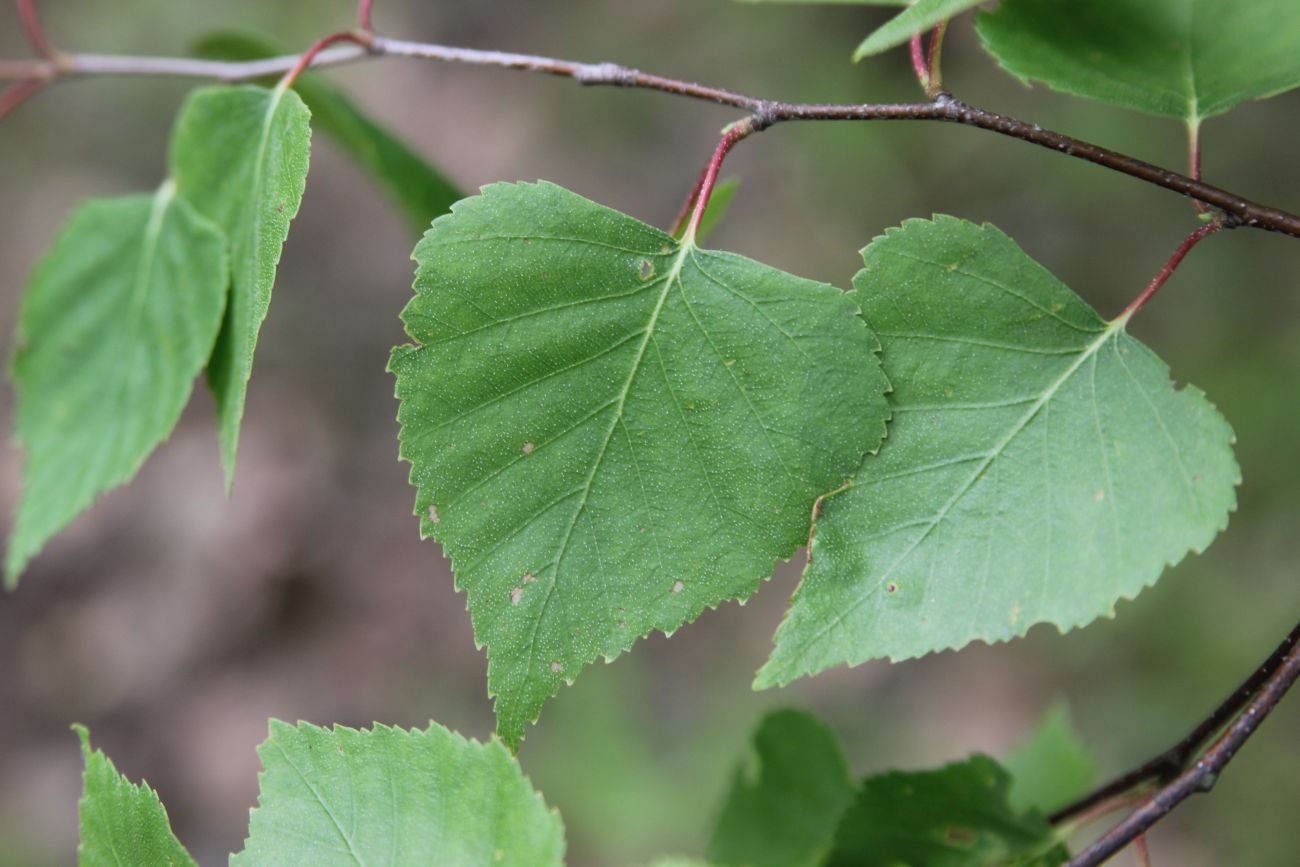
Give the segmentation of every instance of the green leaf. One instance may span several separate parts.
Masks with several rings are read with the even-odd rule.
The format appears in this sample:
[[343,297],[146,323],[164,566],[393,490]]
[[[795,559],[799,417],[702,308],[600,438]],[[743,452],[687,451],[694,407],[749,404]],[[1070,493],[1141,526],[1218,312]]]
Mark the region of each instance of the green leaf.
[[1233,3],[1220,0],[1094,0],[1088,3],[1062,3],[1057,0],[1004,0],[995,11],[980,14],[977,27],[984,46],[1006,70],[1024,80],[1036,79],[1056,90],[1159,115],[1183,118],[1193,126],[1242,102],[1267,97],[1300,86],[1300,6],[1292,0],[1253,0]]
[[214,87],[199,89],[189,96],[177,121],[172,144],[172,168],[180,193],[226,232],[231,244],[231,291],[224,322],[208,366],[208,378],[217,402],[223,459],[228,487],[233,479],[239,432],[257,336],[268,309],[277,266],[292,217],[296,215],[305,185],[310,149],[309,111],[293,91],[246,86],[232,88]]
[[389,368],[396,374],[402,457],[410,463],[422,533],[440,540],[468,597],[477,641],[489,648],[489,682],[503,739],[515,746],[545,700],[599,656],[610,660],[653,629],[669,633],[722,600],[744,598],[807,538],[810,510],[817,496],[840,485],[882,437],[887,410],[875,342],[851,298],[830,286],[806,281],[737,256],[704,250],[551,184],[491,185],[438,220],[416,249],[416,294],[402,315],[414,345],[394,349]]
[[863,250],[866,267],[855,277],[865,317],[882,336],[884,366],[894,386],[894,422],[878,456],[866,460],[850,490],[826,501],[816,528],[808,568],[758,685],[778,684],[837,665],[881,657],[904,659],[976,641],[996,642],[1023,635],[1033,623],[1051,622],[1063,631],[1112,613],[1117,599],[1132,598],[1190,551],[1201,551],[1227,523],[1239,477],[1230,427],[1197,388],[1174,389],[1165,363],[1125,331],[1127,315],[1109,323],[993,227],[940,216],[933,221],[911,220]]
[[269,739],[258,750],[263,765],[258,806],[252,811],[246,850],[230,859],[232,867],[312,864],[321,867],[362,864],[533,865],[544,867],[563,864],[563,828],[558,814],[550,810],[500,742],[477,743],[432,723],[427,730],[406,730],[379,725],[368,731],[335,726],[331,731],[301,722],[296,726],[272,720]]
[[740,183],[738,178],[729,178],[718,183],[713,190],[705,209],[696,232],[696,242],[701,243],[708,237],[725,218]]
[[221,320],[228,278],[224,236],[176,194],[169,182],[155,194],[89,202],[76,211],[33,276],[24,299],[12,372],[17,392],[16,433],[27,451],[23,492],[5,559],[6,580],[10,587],[43,545],[104,492],[130,479],[155,447],[170,434],[211,351]]
[[754,751],[748,763],[737,770],[709,848],[709,859],[721,865],[745,865],[749,867],[797,867],[819,864],[829,849],[840,817],[854,798],[855,788],[836,739],[828,727],[808,714],[790,710],[773,712],[764,719],[754,737]]
[[1032,735],[1006,760],[1005,765],[1014,780],[1008,800],[1012,808],[1020,812],[1035,807],[1049,814],[1086,793],[1094,784],[1097,773],[1096,763],[1092,755],[1079,740],[1071,724],[1066,705],[1059,703],[1050,708]]
[[913,0],[735,0],[741,3],[757,4],[810,5],[868,5],[891,6],[906,6]]
[[78,863],[83,867],[134,865],[141,867],[177,867],[196,864],[173,834],[166,812],[157,795],[147,784],[135,785],[118,772],[111,761],[100,750],[91,750],[87,728],[78,725],[73,727],[81,739],[84,762],[84,789],[79,809],[81,841],[78,850]]
[[[306,73],[299,76],[293,86],[310,110],[313,126],[332,138],[385,192],[400,210],[407,224],[417,236],[426,231],[434,218],[450,210],[451,205],[463,195],[449,180],[392,133],[358,109],[350,98],[319,75]],[[288,49],[260,35],[235,32],[217,32],[204,37],[194,49],[198,56],[227,60],[251,60],[289,54]]]
[[909,42],[913,34],[922,33],[949,19],[978,5],[986,0],[917,0],[875,31],[860,44],[853,56],[854,62]]
[[1069,855],[1039,814],[1014,810],[1007,801],[1012,778],[996,762],[979,754],[961,763],[954,763],[934,771],[885,773],[865,780],[856,799],[840,821],[833,854],[826,863],[832,867],[894,867],[905,864],[939,867],[1049,867],[1065,863]]

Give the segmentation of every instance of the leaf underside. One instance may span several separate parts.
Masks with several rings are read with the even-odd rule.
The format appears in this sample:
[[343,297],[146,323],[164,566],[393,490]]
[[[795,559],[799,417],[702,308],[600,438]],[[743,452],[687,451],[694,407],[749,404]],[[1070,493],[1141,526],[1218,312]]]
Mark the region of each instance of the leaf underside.
[[771,686],[836,665],[878,658],[904,659],[981,640],[993,643],[1023,635],[1032,624],[1049,621],[1064,631],[1112,613],[1117,600],[1134,596],[1190,551],[1201,551],[1227,523],[1239,477],[1229,425],[1195,388],[1174,389],[1164,362],[1124,331],[1125,317],[1108,323],[997,230],[947,217],[909,221],[864,249],[865,267],[855,279],[864,315],[883,340],[882,362],[894,386],[891,431],[879,454],[866,460],[851,489],[826,501],[815,530],[809,565],[757,686]]
[[225,317],[208,369],[208,381],[216,400],[223,458],[228,486],[232,482],[240,426],[258,333],[268,310],[276,269],[291,220],[297,213],[305,185],[310,153],[309,111],[295,92],[251,86],[201,88],[190,95],[182,109],[173,135],[171,162],[179,193],[226,232],[230,242],[231,286]]
[[1087,3],[1062,3],[1055,0],[1004,0],[994,11],[980,13],[977,28],[984,46],[1006,70],[1024,80],[1039,80],[1056,90],[1154,114],[1182,118],[1193,125],[1245,101],[1267,97],[1300,86],[1300,5],[1291,0],[1253,0],[1233,3],[1220,0],[1093,0]]
[[840,485],[882,437],[887,410],[874,339],[848,295],[733,255],[707,251],[550,184],[491,185],[438,220],[417,248],[416,294],[402,315],[414,345],[395,349],[389,365],[397,377],[402,457],[410,463],[422,533],[441,541],[468,599],[477,641],[489,649],[489,688],[496,697],[499,732],[513,746],[546,699],[597,657],[611,659],[653,629],[670,632],[722,600],[744,598],[806,539],[811,506],[818,496]]
[[155,194],[88,202],[75,213],[35,272],[25,295],[12,374],[18,394],[16,432],[25,449],[24,488],[5,559],[6,581],[13,587],[30,558],[102,493],[130,479],[153,449],[170,434],[213,347],[226,299],[227,267],[224,236],[165,185]]

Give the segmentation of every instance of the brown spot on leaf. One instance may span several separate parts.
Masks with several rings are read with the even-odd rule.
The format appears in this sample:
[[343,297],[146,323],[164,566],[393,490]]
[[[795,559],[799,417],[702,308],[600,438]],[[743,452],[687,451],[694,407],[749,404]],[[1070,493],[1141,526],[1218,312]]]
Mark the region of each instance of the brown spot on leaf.
[[530,454],[534,451],[535,445],[530,441],[523,443],[522,449],[522,453],[526,455]]
[[945,833],[945,840],[950,843],[969,846],[977,841],[977,835],[968,828],[958,827],[949,827]]
[[1104,489],[1099,489],[1095,492],[1094,497],[1095,501],[1101,503],[1105,498],[1105,493]]
[[898,585],[894,582],[889,582],[885,588],[887,593],[895,593],[898,589]]
[[522,576],[522,580],[524,584],[531,583],[536,580],[536,576],[531,573],[526,573]]
[[515,587],[510,592],[511,605],[518,605],[522,598],[524,592],[522,587]]

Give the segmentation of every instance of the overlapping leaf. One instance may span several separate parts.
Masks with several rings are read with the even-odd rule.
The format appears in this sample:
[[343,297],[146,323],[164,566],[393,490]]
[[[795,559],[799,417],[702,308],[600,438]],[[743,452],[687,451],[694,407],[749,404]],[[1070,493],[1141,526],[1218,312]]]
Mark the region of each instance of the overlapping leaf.
[[1247,100],[1269,97],[1300,85],[1300,5],[1292,0],[1252,0],[1238,3],[1221,0],[1092,0],[1086,3],[1063,3],[1056,0],[1005,0],[993,11],[980,14],[977,27],[985,47],[1006,70],[1021,78],[1042,81],[1053,89],[1156,114],[1182,118],[1193,125]]
[[[434,218],[449,211],[451,204],[462,197],[455,185],[395,135],[362,112],[349,97],[318,75],[304,72],[292,85],[310,111],[313,127],[331,137],[389,196],[402,213],[410,229],[418,236],[426,230]],[[270,39],[249,33],[219,32],[205,37],[195,49],[200,56],[232,60],[251,60],[291,53]]]
[[565,851],[560,816],[548,808],[500,742],[476,743],[432,723],[428,730],[405,730],[378,725],[363,731],[340,727],[327,730],[303,723],[293,726],[273,720],[269,739],[258,749],[263,764],[258,807],[252,811],[246,849],[231,859],[232,866],[396,864],[498,865],[511,864],[559,867]]
[[1133,597],[1189,551],[1200,551],[1226,524],[1239,478],[1229,426],[1196,388],[1175,389],[1160,358],[1125,332],[1126,316],[1108,323],[995,228],[941,217],[907,222],[864,249],[865,267],[855,280],[865,315],[883,339],[883,363],[894,386],[894,421],[880,454],[865,461],[851,489],[826,501],[815,531],[810,563],[758,685],[778,684],[837,665],[881,657],[903,659],[980,640],[1007,640],[1044,621],[1066,630],[1111,613],[1117,600]]
[[825,863],[831,867],[893,867],[904,864],[931,867],[1055,867],[1068,861],[1068,853],[1039,813],[1014,811],[1007,802],[1012,778],[995,761],[981,755],[932,771],[887,773],[867,778],[840,822],[833,853]]
[[76,730],[81,739],[84,763],[84,790],[79,809],[81,842],[78,851],[78,862],[83,867],[121,867],[126,864],[144,867],[183,867],[196,864],[172,833],[166,812],[155,791],[145,785],[132,784],[101,751],[91,749],[87,729],[77,725]]
[[821,864],[828,851],[840,817],[854,798],[855,787],[835,736],[824,724],[807,714],[795,711],[778,711],[766,716],[755,735],[751,762],[737,770],[709,847],[709,859],[721,865],[743,865],[747,867],[798,867]]
[[43,545],[104,492],[130,479],[153,449],[170,434],[212,349],[226,300],[227,272],[225,240],[220,230],[178,197],[169,182],[155,194],[89,202],[74,214],[33,276],[24,300],[12,373],[19,396],[15,431],[26,450],[24,489],[5,559],[6,580],[11,585]]
[[206,88],[193,92],[186,102],[177,121],[172,144],[172,170],[181,195],[224,230],[230,240],[231,288],[224,322],[208,367],[208,378],[217,402],[223,461],[228,484],[233,480],[234,464],[247,389],[258,333],[267,312],[281,251],[292,218],[296,215],[305,185],[310,149],[309,111],[295,92],[242,85],[234,88]]
[[438,220],[417,248],[416,294],[402,316],[414,345],[395,349],[389,366],[397,374],[402,457],[411,462],[422,534],[441,540],[468,600],[478,642],[487,646],[501,736],[514,745],[546,699],[597,657],[613,658],[650,630],[670,632],[721,600],[745,597],[806,539],[811,505],[819,495],[840,485],[881,438],[887,411],[873,337],[846,294],[733,255],[707,251],[550,184],[491,186]]

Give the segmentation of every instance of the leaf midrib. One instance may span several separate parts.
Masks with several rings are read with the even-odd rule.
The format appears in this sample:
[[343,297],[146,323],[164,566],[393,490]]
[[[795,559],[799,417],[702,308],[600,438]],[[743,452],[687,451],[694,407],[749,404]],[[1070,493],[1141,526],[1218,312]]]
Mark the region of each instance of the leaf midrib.
[[622,419],[626,401],[652,338],[660,316],[675,282],[679,281],[685,262],[696,245],[682,240],[676,257],[664,279],[664,286],[652,312],[640,345],[619,395],[599,452],[583,485],[581,498],[559,547],[550,581],[540,609],[533,622],[528,641],[528,659],[525,670],[525,683],[533,680],[537,633],[553,598],[569,543],[588,501],[592,485],[607,452],[613,433]]
[[1078,357],[1050,384],[1043,394],[1011,427],[1006,435],[989,452],[928,523],[924,531],[893,560],[887,568],[865,587],[858,597],[846,605],[800,645],[803,649],[814,644],[833,629],[838,627],[850,614],[858,609],[893,574],[895,569],[913,553],[945,519],[953,507],[968,493],[979,478],[1010,444],[1033,420],[1067,381],[1119,331],[1127,321],[1127,317],[1121,317],[1107,324],[1095,340],[1083,348]]

